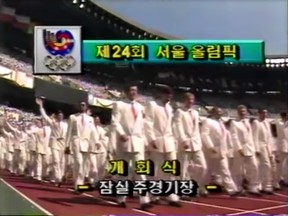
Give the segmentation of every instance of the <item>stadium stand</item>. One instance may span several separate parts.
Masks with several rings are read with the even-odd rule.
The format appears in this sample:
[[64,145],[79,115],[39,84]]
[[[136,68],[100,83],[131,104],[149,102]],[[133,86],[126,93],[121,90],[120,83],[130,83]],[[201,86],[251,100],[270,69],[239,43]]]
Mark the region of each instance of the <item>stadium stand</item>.
[[[37,0],[2,0],[3,5],[0,16],[0,47],[0,126],[4,111],[8,113],[8,117],[24,125],[39,117],[39,108],[35,103],[35,97],[41,97],[45,99],[45,108],[49,114],[62,110],[66,116],[76,112],[74,105],[82,101],[88,101],[94,114],[101,116],[102,123],[109,125],[111,118],[111,107],[114,101],[122,100],[123,83],[130,81],[138,82],[140,90],[140,101],[144,103],[151,100],[154,95],[154,88],[161,85],[168,85],[172,87],[175,93],[175,101],[179,101],[179,93],[186,91],[191,91],[196,94],[197,102],[196,108],[202,116],[208,116],[211,106],[219,106],[225,108],[225,121],[236,116],[236,107],[240,104],[245,104],[249,109],[250,115],[254,116],[258,108],[268,108],[271,114],[270,118],[276,119],[281,111],[287,111],[288,81],[288,56],[267,57],[266,63],[257,65],[240,65],[236,64],[214,65],[148,65],[122,64],[100,65],[84,65],[85,74],[80,76],[36,76],[32,75],[33,67],[33,26],[38,25],[82,25],[84,30],[83,39],[169,39],[173,37],[157,32],[153,32],[127,20],[98,5],[97,1],[69,0],[50,0],[45,2]],[[42,205],[54,210],[59,215],[76,215],[84,209],[91,213],[99,215],[112,209],[114,214],[143,214],[135,207],[127,211],[105,203],[97,203],[90,197],[71,197],[68,187],[54,188],[41,183],[36,185],[30,184],[30,180],[22,184],[20,178],[12,178],[8,175],[5,179],[20,191],[27,194]],[[247,197],[241,198],[237,201],[221,197],[216,199],[212,198],[207,201],[186,202],[183,208],[174,210],[168,207],[158,207],[159,214],[167,213],[178,214],[182,211],[200,215],[204,211],[212,214],[215,209],[226,213],[230,211],[236,215],[255,213],[249,210],[260,204],[259,210],[269,204],[269,208],[279,207],[287,208],[287,196],[283,190],[280,195],[267,199],[248,197],[248,201],[242,203]],[[9,211],[11,215],[52,215],[45,212],[38,212],[31,202],[24,203],[22,196],[15,197],[11,196],[12,192],[7,190],[6,185],[5,197],[0,192],[0,215]],[[4,191],[3,184],[0,180],[0,190]],[[243,209],[239,214],[238,203]],[[229,207],[223,207],[226,202]],[[1,35],[1,30],[6,33]],[[216,208],[211,210],[212,205]]]
[[[277,60],[277,56],[271,59],[267,59],[267,64],[259,65],[249,65],[185,66],[177,66],[151,65],[147,66],[143,65],[109,65],[85,66],[86,75],[78,78],[65,76],[61,77],[57,76],[37,77],[89,92],[96,97],[112,100],[118,100],[121,96],[121,90],[122,86],[118,84],[130,80],[139,80],[139,84],[142,88],[143,95],[141,97],[142,102],[151,99],[152,92],[145,89],[151,90],[153,85],[160,84],[166,84],[174,86],[176,93],[185,89],[194,91],[199,99],[199,105],[204,106],[211,106],[215,105],[222,106],[228,109],[228,113],[234,113],[233,109],[240,103],[246,104],[252,110],[260,107],[269,105],[270,111],[276,113],[285,108],[285,103],[287,96],[287,73],[288,59],[284,57],[280,58],[284,61],[275,64],[270,67],[270,63]],[[50,25],[59,24],[59,19],[63,25],[81,25],[85,30],[83,37],[97,39],[169,39],[170,36],[153,33],[134,24],[130,21],[125,20],[91,1],[76,1],[68,0],[58,1],[59,8],[55,9],[54,0],[44,6],[40,3],[20,1],[4,1],[5,6],[9,8],[14,8],[13,12],[18,18],[10,22],[4,22],[4,27],[5,31],[10,32],[9,37],[4,37],[4,42],[6,47],[25,54],[25,58],[32,55],[32,51],[31,44],[33,39],[32,34],[28,30],[36,24],[41,24]],[[2,52],[1,57],[1,65],[9,65],[9,68],[26,72],[31,73],[33,66],[26,61],[19,61],[19,58],[12,57]],[[25,20],[23,17],[28,17],[28,25],[19,27],[19,17]],[[71,17],[67,18],[63,17],[63,11],[71,11]],[[48,16],[53,11],[53,19]],[[96,25],[98,30],[93,30]],[[37,11],[32,9],[38,7]],[[90,22],[86,22],[87,17]]]

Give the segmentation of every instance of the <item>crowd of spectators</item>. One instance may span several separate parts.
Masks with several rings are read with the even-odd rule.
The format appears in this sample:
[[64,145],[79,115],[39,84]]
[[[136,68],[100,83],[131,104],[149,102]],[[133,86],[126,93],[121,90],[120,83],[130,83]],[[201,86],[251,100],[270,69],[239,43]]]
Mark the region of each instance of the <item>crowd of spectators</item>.
[[3,121],[3,118],[6,111],[8,118],[15,121],[15,122],[22,123],[26,124],[24,123],[30,122],[34,119],[40,116],[36,116],[34,113],[30,112],[23,111],[23,110],[8,106],[9,105],[2,105],[4,104],[0,105],[0,124],[1,126],[1,121]]
[[[76,77],[72,76],[47,75],[45,76],[35,76],[38,78],[46,80],[68,86],[72,88],[87,91],[95,97],[103,99],[113,100],[117,100],[121,99],[123,95],[121,91],[116,89],[121,89],[121,85],[115,83],[111,83],[111,81],[105,82],[97,80],[94,78],[89,78],[89,76],[80,76]],[[23,57],[18,57],[13,54],[13,58],[9,53],[4,50],[0,50],[0,65],[19,71],[28,73],[32,74],[33,69],[32,62],[29,62],[29,59],[24,61],[19,59],[23,59]],[[227,109],[230,116],[236,115],[235,110],[230,107],[237,107],[235,104],[239,104],[239,99],[235,100],[232,98],[228,99],[211,96],[205,96],[205,93],[202,98],[204,102],[205,101],[209,101],[209,105],[213,106],[214,105],[219,106],[224,105],[222,106],[229,109]],[[168,72],[166,73],[159,73],[158,76],[159,79],[165,79],[173,80],[174,72]],[[144,103],[152,99],[151,92],[149,96],[149,93],[140,95],[139,101]],[[194,83],[192,76],[190,76],[190,80],[188,77],[183,77],[179,76],[183,82],[188,79],[190,83]],[[252,100],[255,104],[255,98],[252,98],[249,102],[245,103],[243,100],[243,104],[250,104]],[[244,97],[248,100],[250,97]],[[263,103],[263,99],[259,102]],[[268,104],[271,102],[270,98]],[[274,102],[277,104],[277,101]],[[281,104],[278,106],[281,107]],[[222,104],[218,103],[222,102]],[[232,106],[232,102],[234,105]]]
[[[47,80],[68,86],[72,88],[78,89],[82,90],[87,91],[96,97],[113,100],[118,100],[121,96],[121,92],[115,89],[109,89],[108,86],[93,80],[93,82],[89,80],[85,79],[85,77],[81,77],[81,79],[76,79],[72,77],[68,76],[56,76],[50,75],[48,76],[37,76],[37,78],[39,78]],[[3,50],[0,50],[0,65],[4,66],[13,70],[29,73],[32,73],[33,69],[32,63],[25,62],[21,60],[13,55],[13,57]]]
[[[35,76],[38,78],[65,85],[80,90],[87,91],[94,96],[98,98],[113,100],[119,100],[122,96],[122,92],[116,89],[110,88],[109,84],[98,82],[94,79],[90,79],[89,77],[82,76],[76,79],[76,78],[69,76],[50,75],[46,76]],[[13,70],[15,70],[28,73],[32,73],[33,69],[32,62],[29,62],[29,60],[25,61],[19,60],[23,58],[19,56],[19,58],[13,54],[13,58],[7,51],[0,49],[0,65],[4,66]],[[151,99],[151,97],[144,95],[140,95],[140,102],[144,102]]]
[[32,64],[30,63],[25,62],[18,59],[14,57],[12,57],[5,51],[0,49],[0,65],[4,66],[13,70],[21,71],[24,72],[28,73],[32,73],[33,69]]

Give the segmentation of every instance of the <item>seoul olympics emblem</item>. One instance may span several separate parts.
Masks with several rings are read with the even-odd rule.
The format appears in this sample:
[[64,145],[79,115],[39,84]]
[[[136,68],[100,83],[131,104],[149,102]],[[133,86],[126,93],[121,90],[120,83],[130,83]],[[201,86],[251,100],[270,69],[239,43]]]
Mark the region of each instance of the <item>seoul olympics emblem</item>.
[[44,60],[44,65],[52,71],[56,71],[59,70],[63,71],[67,71],[75,65],[75,60],[71,54],[75,45],[75,41],[73,35],[70,31],[66,30],[51,31],[44,29],[43,32],[43,39],[45,48],[50,55],[47,55]]
[[73,35],[70,31],[64,30],[59,30],[56,32],[55,33],[47,30],[43,30],[43,34],[44,44],[46,49],[50,54],[55,56],[58,55],[64,56],[70,54],[74,48],[75,42]]

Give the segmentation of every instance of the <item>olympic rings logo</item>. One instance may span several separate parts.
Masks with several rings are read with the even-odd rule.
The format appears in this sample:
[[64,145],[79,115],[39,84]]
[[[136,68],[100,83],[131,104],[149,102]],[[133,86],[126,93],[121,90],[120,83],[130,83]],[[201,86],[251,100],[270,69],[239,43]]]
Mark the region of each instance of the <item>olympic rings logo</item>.
[[75,59],[71,55],[63,56],[60,55],[54,56],[49,55],[44,58],[44,64],[49,70],[54,71],[68,71],[73,67],[74,67],[76,63]]

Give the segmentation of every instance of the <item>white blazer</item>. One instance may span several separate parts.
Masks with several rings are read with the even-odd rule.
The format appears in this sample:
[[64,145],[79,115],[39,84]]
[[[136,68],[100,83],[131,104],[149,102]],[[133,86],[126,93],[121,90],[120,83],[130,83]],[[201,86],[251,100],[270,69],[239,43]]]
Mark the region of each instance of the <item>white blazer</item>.
[[216,151],[215,155],[211,155],[212,157],[219,158],[223,158],[227,157],[228,153],[227,134],[228,133],[223,122],[221,120],[217,120],[208,118],[202,124],[201,136],[202,136],[204,150],[214,148]]
[[[112,125],[116,133],[116,148],[118,151],[129,152],[145,152],[144,127],[144,110],[143,106],[139,103],[135,101],[131,102],[131,101],[126,100],[124,101],[115,102],[113,107],[112,114]],[[127,142],[123,142],[119,140],[119,136],[125,135],[129,138]],[[134,111],[133,109],[134,106]]]
[[49,125],[51,129],[50,144],[48,145],[52,148],[50,149],[63,150],[65,149],[65,140],[68,126],[66,122],[63,121],[59,122],[55,121],[57,120],[52,119],[48,116],[43,108],[40,108],[40,112],[42,116],[46,121]]
[[22,131],[18,131],[18,135],[19,149],[23,151],[26,151],[27,143],[28,136],[26,132]]
[[183,151],[184,149],[183,143],[185,142],[189,147],[188,149],[185,149],[185,151],[190,151],[195,152],[201,150],[202,150],[202,144],[200,132],[199,127],[199,114],[196,110],[190,109],[177,109],[174,119],[175,121],[175,127],[174,127],[176,131],[175,133],[178,141],[178,150]]
[[277,142],[278,150],[285,153],[288,153],[288,122],[287,120],[285,124],[283,121],[276,121],[277,138]]
[[146,121],[145,127],[146,125],[146,134],[149,145],[152,141],[156,141],[157,149],[152,148],[150,145],[149,148],[152,152],[153,151],[165,153],[176,151],[176,146],[174,137],[172,129],[172,125],[173,111],[170,103],[164,104],[160,101],[152,101],[147,104],[145,111]]
[[27,142],[29,151],[35,152],[36,150],[36,131],[35,129],[36,128],[32,129],[26,131],[27,135]]
[[253,133],[257,133],[257,131],[253,131],[251,126],[248,119],[243,119],[245,120],[233,121],[231,123],[230,129],[233,145],[235,147],[235,151],[243,150],[242,151],[245,156],[251,156],[260,151],[259,146],[257,140],[253,140]]
[[[104,153],[108,151],[108,137],[106,136],[106,132],[101,126],[97,125],[95,125],[95,126],[92,133],[93,133],[90,147],[89,148],[89,152],[94,153],[98,153],[96,154],[103,153]],[[100,149],[96,148],[96,144],[100,145]]]
[[36,136],[36,152],[40,154],[44,154],[45,155],[50,153],[49,148],[49,143],[51,132],[51,131],[50,127],[46,126],[37,129]]
[[79,114],[74,114],[69,117],[67,133],[65,141],[67,147],[71,145],[72,152],[76,153],[83,152],[88,152],[89,150],[89,146],[91,142],[92,133],[94,127],[93,118],[85,113],[84,114],[77,113]]

